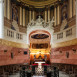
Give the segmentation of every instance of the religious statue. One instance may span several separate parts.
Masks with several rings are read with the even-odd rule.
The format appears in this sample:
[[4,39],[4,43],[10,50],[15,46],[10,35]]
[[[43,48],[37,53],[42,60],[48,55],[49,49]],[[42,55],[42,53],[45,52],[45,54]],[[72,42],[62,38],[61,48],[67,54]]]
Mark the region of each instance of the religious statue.
[[14,20],[18,22],[18,11],[17,7],[13,5],[12,8],[12,20]]
[[47,55],[44,55],[44,58],[46,62],[47,60]]
[[63,30],[67,28],[68,27],[67,22],[67,5],[65,4],[62,9],[62,22],[60,30]]
[[38,59],[42,59],[41,52],[41,50],[38,58]]
[[34,59],[36,59],[36,55],[34,55]]

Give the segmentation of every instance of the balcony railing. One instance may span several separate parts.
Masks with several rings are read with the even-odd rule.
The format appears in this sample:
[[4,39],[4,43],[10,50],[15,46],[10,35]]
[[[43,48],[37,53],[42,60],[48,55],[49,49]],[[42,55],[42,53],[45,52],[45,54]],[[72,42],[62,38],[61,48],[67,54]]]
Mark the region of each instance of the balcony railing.
[[71,40],[76,38],[76,26],[72,26],[72,27],[66,29],[59,32],[53,34],[53,43],[57,43],[66,41]]
[[6,27],[5,26],[4,33],[4,39],[7,40],[20,43],[26,43],[26,33],[22,33],[8,28]]

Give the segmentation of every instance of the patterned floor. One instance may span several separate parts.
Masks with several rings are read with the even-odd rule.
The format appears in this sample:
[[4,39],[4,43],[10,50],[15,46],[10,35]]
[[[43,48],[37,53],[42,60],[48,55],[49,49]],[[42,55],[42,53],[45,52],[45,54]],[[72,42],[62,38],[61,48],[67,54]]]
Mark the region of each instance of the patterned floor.
[[34,73],[37,75],[44,75],[44,68],[35,68],[36,72]]

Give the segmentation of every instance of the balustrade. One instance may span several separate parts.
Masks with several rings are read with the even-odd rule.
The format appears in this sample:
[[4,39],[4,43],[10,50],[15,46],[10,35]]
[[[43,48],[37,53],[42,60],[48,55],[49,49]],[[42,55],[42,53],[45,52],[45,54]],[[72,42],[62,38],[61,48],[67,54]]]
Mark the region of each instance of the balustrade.
[[5,28],[4,35],[5,35],[4,39],[15,42],[21,42],[22,43],[27,41],[25,39],[26,35],[27,34],[19,32],[8,28],[6,26]]
[[71,26],[73,27],[70,27],[64,30],[53,34],[53,39],[54,37],[53,42],[53,43],[57,43],[66,41],[71,40],[76,38],[76,26]]

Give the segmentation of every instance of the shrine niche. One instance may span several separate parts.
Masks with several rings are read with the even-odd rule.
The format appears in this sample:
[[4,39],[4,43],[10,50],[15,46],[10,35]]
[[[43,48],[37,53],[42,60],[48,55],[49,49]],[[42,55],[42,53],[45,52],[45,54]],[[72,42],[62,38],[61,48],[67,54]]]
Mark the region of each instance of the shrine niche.
[[44,9],[36,9],[36,19],[40,18],[39,17],[39,14],[41,18],[44,19]]
[[11,16],[12,20],[11,30],[12,28],[12,30],[19,31],[19,29],[18,25],[20,24],[18,24],[19,20],[19,16],[18,18],[19,14],[19,9],[17,5],[12,3],[12,7],[11,10],[12,18]]
[[68,16],[67,14],[68,10],[67,2],[65,0],[64,2],[61,9],[61,24],[62,22],[60,30],[64,30],[64,29],[68,28],[67,20]]
[[18,20],[19,18],[18,19],[19,14],[18,11],[18,7],[14,4],[12,4],[12,22],[13,20],[17,21],[18,24]]

